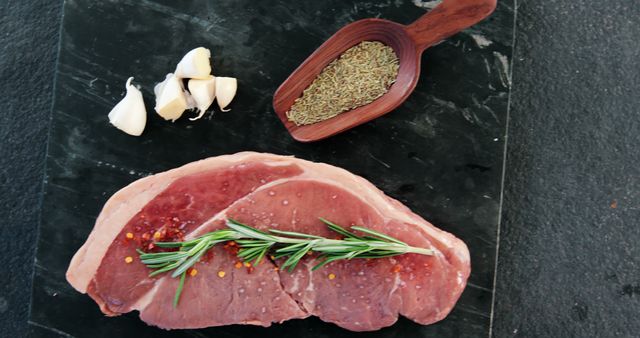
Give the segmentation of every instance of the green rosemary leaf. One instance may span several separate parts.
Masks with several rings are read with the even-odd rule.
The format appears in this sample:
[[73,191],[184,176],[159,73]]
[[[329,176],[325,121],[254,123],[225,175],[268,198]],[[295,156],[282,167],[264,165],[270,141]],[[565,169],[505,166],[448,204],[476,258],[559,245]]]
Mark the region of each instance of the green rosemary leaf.
[[256,247],[260,247],[264,246],[266,243],[270,243],[265,241],[247,240],[236,240],[236,242],[240,247],[245,248]]
[[201,250],[209,244],[207,240],[206,240],[193,247],[196,249],[199,245],[200,247],[198,250],[194,250],[193,256],[188,259],[183,263],[172,273],[172,277],[176,277],[181,274],[185,272],[197,262],[197,260],[201,258],[208,250]]
[[405,253],[390,251],[377,251],[373,254],[365,254],[359,255],[355,258],[360,258],[365,259],[370,258],[368,259],[375,258],[382,258],[400,255],[404,254]]
[[158,269],[154,271],[149,274],[149,277],[152,277],[162,273],[170,271],[177,268],[183,263],[186,258],[183,258],[171,264],[165,266],[165,267]]
[[283,252],[277,253],[279,252],[273,252],[272,255],[275,259],[277,259],[289,256],[292,253],[289,251],[285,251],[287,252]]
[[311,249],[312,248],[311,243],[309,243],[303,248],[297,252],[293,254],[283,263],[282,267],[283,269],[288,268],[291,273],[293,270],[304,255],[306,255]]
[[264,248],[262,246],[260,247],[245,248],[241,249],[238,253],[238,258],[243,258],[243,260],[250,260],[258,253]]
[[160,255],[160,253],[154,254],[149,254],[140,256],[141,261],[146,265],[162,263],[171,262],[184,257],[188,257],[188,252],[172,252],[168,255]]
[[219,241],[221,242],[233,240],[237,239],[237,237],[238,233],[235,231],[231,229],[226,229],[224,230],[220,230],[201,236],[200,239],[207,237],[208,237],[213,241]]
[[256,229],[243,224],[232,219],[228,219],[227,224],[228,227],[236,231],[241,234],[246,236],[250,238],[259,239],[268,241],[272,241],[273,237],[266,233]]
[[269,247],[264,247],[263,249],[258,256],[254,259],[253,264],[253,265],[257,265],[260,264],[260,263],[270,248],[272,246],[267,246]]
[[297,251],[299,247],[300,248],[303,247],[307,244],[303,242],[295,244],[294,244],[280,248],[280,249],[275,250],[276,253],[288,252]]
[[331,262],[342,259],[340,256],[335,256],[333,257],[329,257],[323,260],[319,263],[314,266],[311,270],[314,271],[322,267]]
[[185,272],[181,275],[180,279],[174,298],[173,303],[173,307],[176,308],[180,298],[184,285],[186,276],[186,272]]
[[139,253],[141,259],[152,258],[162,257],[167,256],[171,256],[177,254],[175,253],[179,253],[179,251],[164,252],[160,252],[146,253],[142,251],[137,252]]
[[374,236],[388,241],[400,244],[406,245],[407,244],[394,238],[381,233],[373,230],[362,227],[356,226],[352,226],[351,229],[363,232]]
[[351,251],[360,249],[367,248],[367,246],[361,245],[349,245],[345,244],[341,245],[338,244],[334,245],[330,245],[322,246],[315,248],[314,247],[314,251],[325,252],[330,252]]
[[164,248],[177,248],[185,246],[189,244],[185,242],[156,242],[154,243],[157,247]]
[[288,236],[292,237],[309,238],[322,239],[323,237],[307,234],[300,233],[296,232],[284,231],[273,229],[269,229],[270,232],[275,234]]
[[165,263],[153,264],[148,264],[143,262],[147,267],[153,269],[157,269],[161,268],[166,267],[166,266],[172,264],[169,262]]
[[323,218],[319,218],[323,223],[327,224],[329,229],[348,238],[361,239],[360,237],[348,231],[342,227],[330,221]]
[[194,246],[190,248],[187,252],[188,256],[192,256],[201,251],[202,251],[202,249],[208,245],[210,240],[207,238],[203,238],[203,240],[199,242]]

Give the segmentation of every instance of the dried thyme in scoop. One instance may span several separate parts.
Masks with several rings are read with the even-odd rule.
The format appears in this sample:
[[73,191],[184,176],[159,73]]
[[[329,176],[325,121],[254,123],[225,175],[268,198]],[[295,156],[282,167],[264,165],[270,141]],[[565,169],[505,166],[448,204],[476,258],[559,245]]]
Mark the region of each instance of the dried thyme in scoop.
[[303,92],[302,96],[296,100],[290,109],[286,114],[287,118],[298,126],[316,123],[332,118],[343,112],[368,104],[385,94],[395,81],[398,74],[399,66],[398,58],[392,48],[379,42],[365,41],[348,49],[337,58],[331,62]]

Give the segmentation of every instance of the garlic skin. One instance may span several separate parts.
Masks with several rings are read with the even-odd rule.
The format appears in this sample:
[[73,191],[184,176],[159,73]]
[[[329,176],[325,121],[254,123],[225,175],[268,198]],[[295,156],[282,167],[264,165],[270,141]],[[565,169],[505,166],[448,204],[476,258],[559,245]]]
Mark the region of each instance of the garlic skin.
[[237,89],[237,79],[229,77],[215,77],[215,98],[217,99],[218,105],[221,111],[225,112],[231,109],[224,110],[233,99],[236,93]]
[[198,47],[188,52],[177,65],[175,72],[175,76],[179,78],[202,79],[207,79],[211,72],[210,58],[211,54],[209,50],[203,47]]
[[193,97],[190,92],[186,91],[184,92],[187,104],[187,110],[191,110],[197,108],[197,104],[195,99]]
[[147,113],[144,104],[142,94],[138,88],[131,84],[133,77],[129,77],[126,83],[126,96],[112,109],[108,115],[109,121],[112,125],[126,133],[133,136],[140,136],[145,128],[147,119]]
[[154,91],[156,94],[156,102],[155,111],[166,120],[170,120],[173,122],[180,117],[189,106],[187,100],[187,96],[183,89],[181,81],[175,74],[168,74],[165,80],[154,87]]
[[189,80],[188,85],[188,89],[195,103],[195,107],[199,112],[198,116],[194,118],[190,118],[191,121],[197,120],[201,118],[204,114],[206,110],[210,107],[213,102],[215,98],[215,77],[210,75],[207,79],[193,79]]

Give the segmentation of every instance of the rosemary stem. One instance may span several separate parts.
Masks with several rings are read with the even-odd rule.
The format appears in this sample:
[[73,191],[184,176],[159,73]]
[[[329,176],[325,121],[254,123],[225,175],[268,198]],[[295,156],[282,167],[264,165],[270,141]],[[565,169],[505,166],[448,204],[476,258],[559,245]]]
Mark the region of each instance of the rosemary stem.
[[163,273],[172,271],[171,276],[180,279],[174,300],[174,307],[178,304],[188,270],[198,262],[206,252],[216,245],[224,242],[235,241],[239,249],[237,257],[246,262],[257,264],[270,252],[277,258],[287,258],[280,265],[280,269],[292,271],[301,260],[310,252],[314,252],[319,255],[315,258],[317,262],[313,269],[317,269],[336,260],[349,260],[355,258],[378,258],[389,257],[409,253],[425,255],[434,255],[434,250],[425,248],[413,247],[393,237],[367,228],[352,226],[350,231],[325,219],[319,219],[327,225],[329,229],[343,238],[335,239],[295,232],[275,230],[265,232],[231,219],[227,221],[227,229],[217,230],[183,242],[155,242],[159,248],[173,248],[177,251],[146,253],[141,250],[137,250],[142,262],[153,270],[148,276],[153,276]]
[[[413,253],[425,255],[432,255],[434,250],[417,247],[413,247],[408,245],[395,243],[374,243],[363,241],[353,241],[349,243],[352,247],[358,245],[375,247],[376,249],[394,251],[400,254],[405,253]],[[337,246],[344,246],[346,241],[338,239],[317,238],[319,239],[314,239],[317,243],[311,247],[311,251],[324,252],[323,248],[333,248]],[[271,235],[273,240],[269,241],[272,245],[279,244],[296,244],[309,243],[310,239],[308,238],[291,238]],[[250,239],[253,237],[246,235],[240,235],[237,239]]]
[[418,247],[414,247],[408,246],[407,249],[406,253],[413,253],[425,255],[433,255],[434,253],[434,251],[430,249],[422,248]]

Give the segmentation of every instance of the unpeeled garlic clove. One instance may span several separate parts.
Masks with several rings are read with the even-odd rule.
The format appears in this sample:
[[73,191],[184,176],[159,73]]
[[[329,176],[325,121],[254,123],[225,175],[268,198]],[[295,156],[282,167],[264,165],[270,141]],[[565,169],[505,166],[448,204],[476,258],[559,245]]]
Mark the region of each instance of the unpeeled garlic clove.
[[229,77],[215,77],[215,97],[217,101],[221,111],[225,112],[231,109],[224,110],[233,99],[236,93],[237,89],[237,79]]
[[154,92],[156,92],[156,102],[155,111],[166,120],[171,120],[172,122],[179,118],[189,106],[187,100],[187,96],[183,89],[180,79],[173,74],[168,74],[165,80],[154,87]]
[[179,78],[202,79],[207,79],[211,75],[210,55],[211,55],[209,50],[203,47],[198,47],[188,52],[178,64],[174,73]]
[[126,81],[126,96],[108,113],[109,122],[117,128],[130,135],[137,136],[141,135],[146,125],[147,113],[144,104],[143,98],[140,90],[130,83],[135,78],[131,77]]
[[215,97],[215,77],[211,76],[206,79],[192,79],[188,81],[188,89],[192,97],[195,102],[195,107],[199,112],[198,116],[194,118],[190,118],[191,121],[195,120],[200,119],[213,102]]

